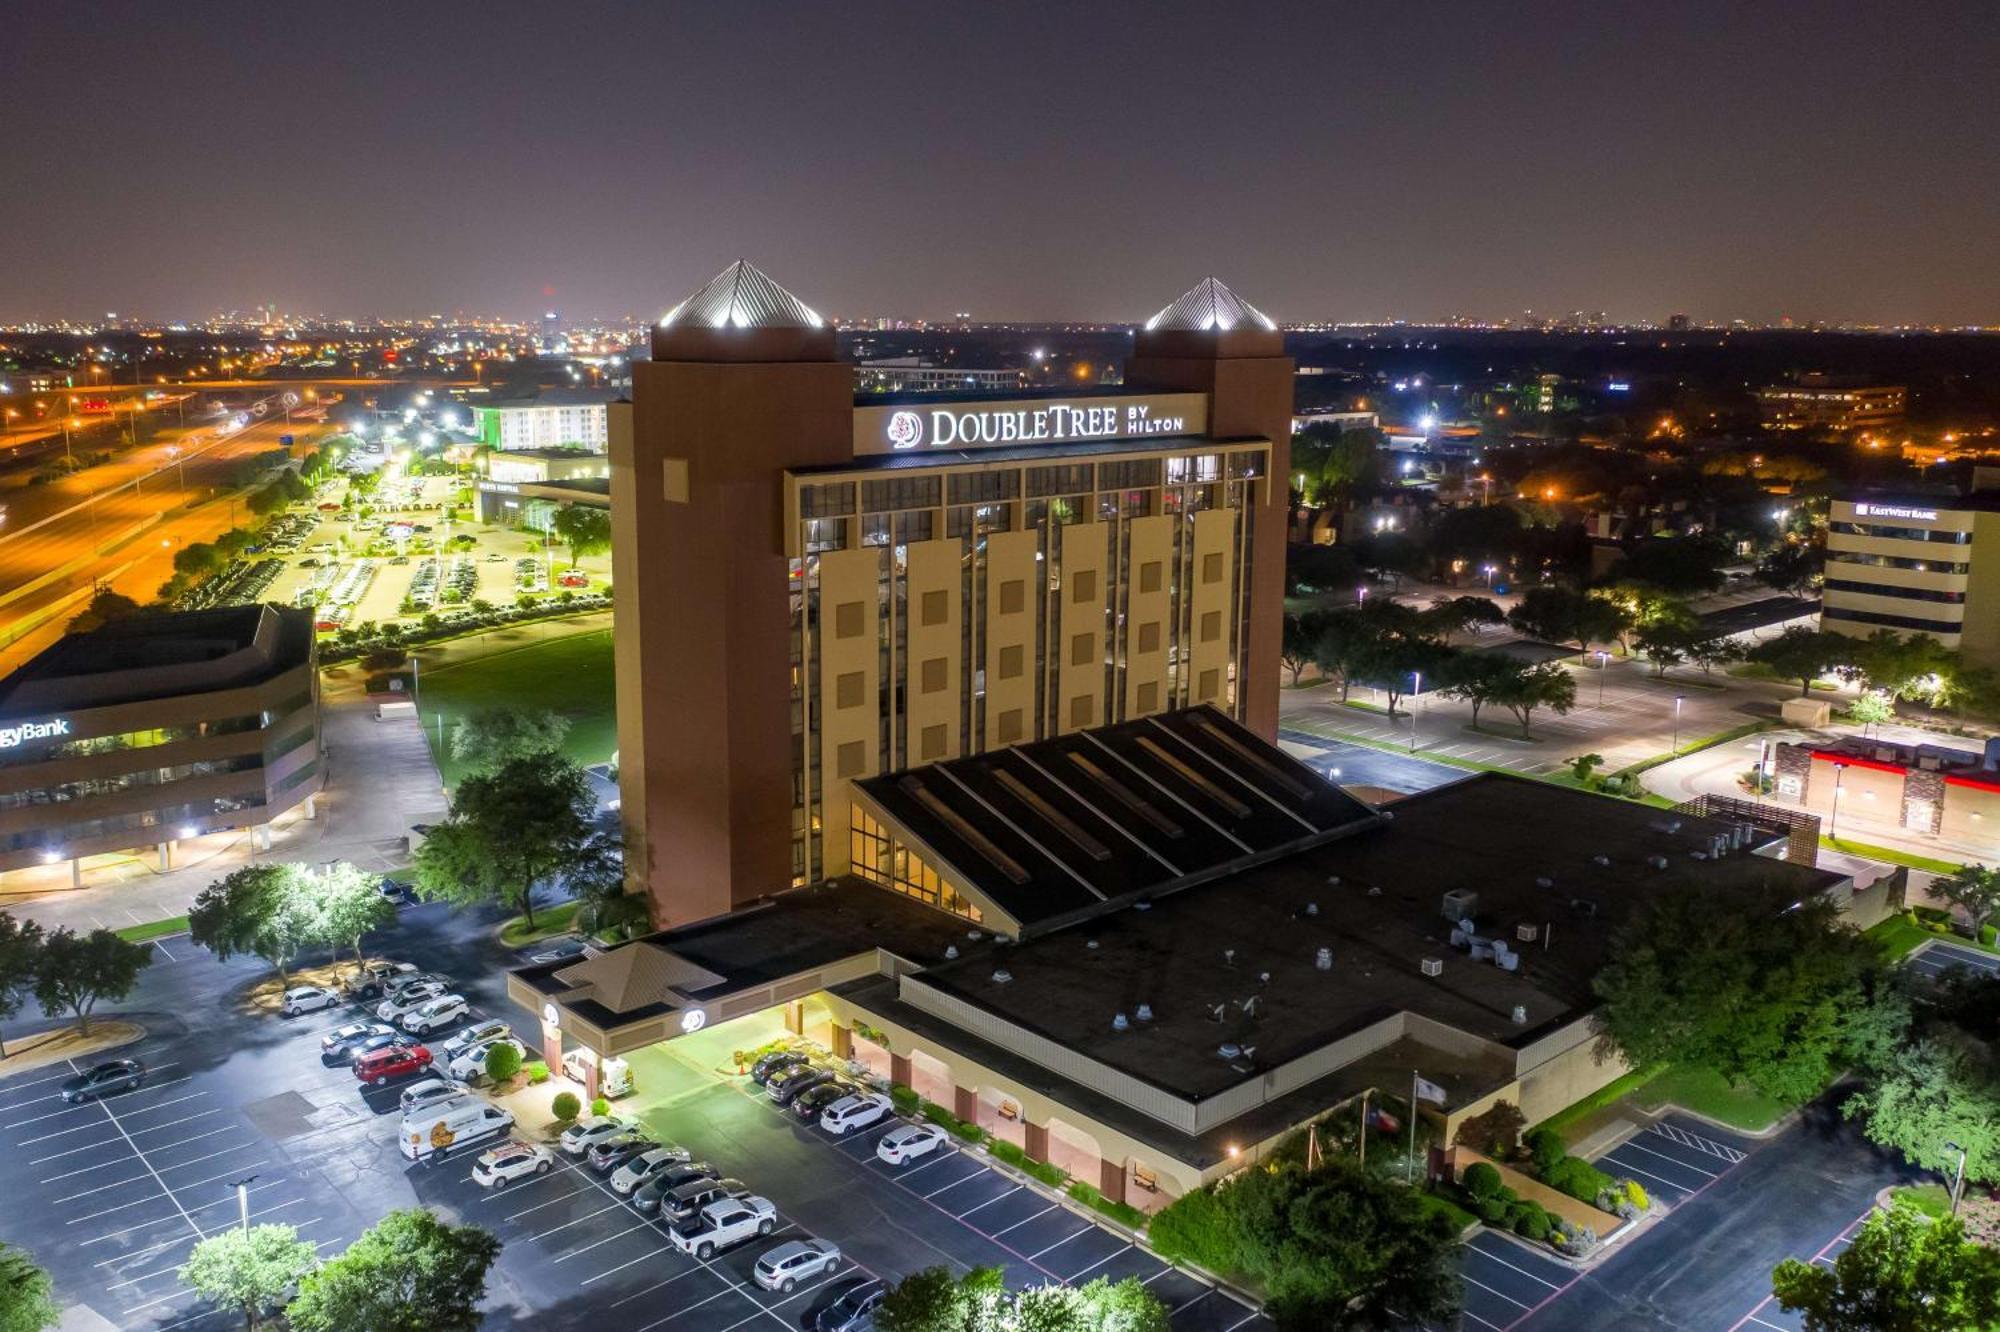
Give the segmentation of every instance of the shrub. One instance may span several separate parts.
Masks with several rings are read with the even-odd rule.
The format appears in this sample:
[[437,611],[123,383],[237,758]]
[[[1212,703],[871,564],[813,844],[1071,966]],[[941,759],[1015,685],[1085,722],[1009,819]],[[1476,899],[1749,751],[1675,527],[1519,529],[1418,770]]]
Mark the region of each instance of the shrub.
[[1514,1233],[1526,1239],[1537,1242],[1547,1242],[1551,1233],[1551,1223],[1549,1215],[1537,1206],[1533,1211],[1523,1213],[1513,1224]]
[[1065,1188],[1069,1181],[1069,1175],[1060,1167],[1048,1162],[1028,1160],[1023,1167],[1024,1171],[1032,1177],[1052,1187]]
[[1518,1200],[1518,1194],[1509,1187],[1502,1184],[1491,1196],[1504,1203],[1513,1204]]
[[1638,1211],[1643,1212],[1649,1210],[1652,1204],[1645,1190],[1636,1180],[1628,1179],[1624,1181],[1624,1193],[1626,1200],[1632,1204]]
[[1474,1162],[1462,1172],[1461,1183],[1467,1193],[1476,1200],[1493,1199],[1503,1186],[1502,1179],[1497,1168],[1484,1162]]
[[1023,1149],[1010,1141],[996,1140],[990,1145],[990,1154],[996,1159],[1016,1168],[1021,1168],[1025,1166],[1027,1159]]
[[599,1096],[592,1101],[590,1109],[593,1116],[600,1118],[607,1116],[610,1112],[611,1107],[608,1098]]
[[1525,1141],[1537,1173],[1545,1174],[1568,1155],[1566,1144],[1558,1132],[1545,1127],[1535,1130],[1527,1135]]
[[1560,1191],[1585,1202],[1593,1202],[1599,1194],[1614,1186],[1612,1178],[1580,1158],[1567,1156],[1543,1173],[1543,1182]]
[[500,1043],[489,1048],[485,1063],[485,1071],[488,1077],[495,1082],[503,1082],[513,1077],[521,1069],[522,1057],[520,1050],[512,1044]]
[[1488,1197],[1475,1200],[1475,1210],[1484,1222],[1493,1225],[1505,1225],[1508,1220],[1508,1204],[1496,1198]]
[[1187,1193],[1154,1216],[1149,1227],[1149,1237],[1156,1252],[1170,1261],[1188,1262],[1218,1273],[1233,1273],[1240,1264],[1236,1222],[1212,1185]]
[[537,1060],[529,1062],[524,1068],[530,1085],[539,1085],[546,1082],[550,1076],[549,1066],[543,1061]]
[[558,1121],[567,1122],[575,1120],[582,1109],[580,1099],[574,1092],[562,1091],[555,1096],[551,1104],[552,1112]]
[[1071,1198],[1135,1230],[1142,1228],[1146,1222],[1146,1215],[1135,1207],[1109,1199],[1093,1186],[1077,1181],[1069,1186],[1068,1193]]

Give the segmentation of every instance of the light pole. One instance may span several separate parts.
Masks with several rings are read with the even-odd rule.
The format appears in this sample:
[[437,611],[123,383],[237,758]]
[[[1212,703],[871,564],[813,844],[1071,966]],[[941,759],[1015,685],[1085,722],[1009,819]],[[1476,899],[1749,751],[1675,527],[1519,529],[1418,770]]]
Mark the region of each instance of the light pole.
[[1944,1143],[1948,1150],[1958,1151],[1958,1160],[1951,1192],[1950,1214],[1955,1217],[1958,1210],[1961,1197],[1967,1157],[1967,1149],[1953,1141]]
[[1604,689],[1606,674],[1608,666],[1608,651],[1599,649],[1596,655],[1599,660],[1599,695],[1597,705],[1600,711],[1604,701]]
[[1497,571],[1497,567],[1490,563],[1483,566],[1483,571],[1486,576],[1489,591],[1493,589],[1495,575]]
[[1681,711],[1685,696],[1677,695],[1674,699],[1674,709],[1673,742],[1672,751],[1678,753],[1678,736],[1680,727]]
[[234,1183],[239,1204],[240,1224],[244,1231],[248,1230],[249,1212],[247,1196],[250,1184],[259,1177],[253,1173]]
[[1828,835],[1829,840],[1837,841],[1837,822],[1838,804],[1845,770],[1848,765],[1844,762],[1835,762],[1836,780],[1829,816]]
[[1357,587],[1357,598],[1360,605],[1365,606],[1365,603],[1368,590],[1364,584]]
[[1417,716],[1421,695],[1421,672],[1413,671],[1412,676],[1413,682],[1412,693],[1410,753],[1414,754],[1417,735]]

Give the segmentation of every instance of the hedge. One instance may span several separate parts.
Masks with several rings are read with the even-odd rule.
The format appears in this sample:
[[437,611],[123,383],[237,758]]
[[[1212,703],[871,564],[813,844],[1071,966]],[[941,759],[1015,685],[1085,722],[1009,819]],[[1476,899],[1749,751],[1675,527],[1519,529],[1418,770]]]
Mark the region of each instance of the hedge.
[[1468,1194],[1477,1201],[1494,1198],[1503,1187],[1503,1180],[1497,1168],[1485,1162],[1476,1162],[1467,1166],[1461,1177],[1461,1183]]
[[1160,1256],[1169,1260],[1191,1263],[1212,1272],[1227,1274],[1237,1270],[1239,1257],[1236,1225],[1212,1185],[1187,1193],[1154,1216],[1148,1228],[1151,1245]]
[[909,1117],[917,1112],[922,1099],[914,1089],[902,1084],[893,1084],[889,1092],[896,1114]]
[[1079,1181],[1071,1184],[1067,1193],[1072,1199],[1092,1208],[1134,1230],[1143,1228],[1147,1220],[1145,1213],[1127,1204],[1114,1201],[1104,1196],[1098,1189]]
[[1582,1201],[1594,1203],[1600,1193],[1615,1186],[1613,1178],[1580,1158],[1567,1156],[1543,1172],[1542,1179],[1547,1185]]

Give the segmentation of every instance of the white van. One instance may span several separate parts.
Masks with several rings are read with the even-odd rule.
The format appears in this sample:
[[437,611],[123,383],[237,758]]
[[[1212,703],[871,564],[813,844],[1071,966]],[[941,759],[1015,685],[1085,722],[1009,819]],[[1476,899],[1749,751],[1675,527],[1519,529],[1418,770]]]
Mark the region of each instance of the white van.
[[512,1114],[482,1101],[462,1100],[426,1108],[403,1118],[399,1138],[402,1153],[411,1160],[422,1160],[436,1152],[445,1152],[466,1144],[509,1132],[516,1123]]
[[600,1062],[598,1094],[607,1099],[614,1099],[632,1092],[633,1084],[629,1064],[621,1058],[613,1057],[598,1061],[595,1053],[584,1047],[570,1049],[563,1057],[563,1071],[568,1078],[580,1084],[586,1084],[591,1062]]

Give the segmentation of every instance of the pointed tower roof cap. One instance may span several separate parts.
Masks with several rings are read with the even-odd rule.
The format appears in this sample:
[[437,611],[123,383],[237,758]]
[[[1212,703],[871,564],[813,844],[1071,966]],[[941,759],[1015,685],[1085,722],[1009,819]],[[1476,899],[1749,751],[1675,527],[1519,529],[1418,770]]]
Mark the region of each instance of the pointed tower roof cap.
[[1227,332],[1242,325],[1276,332],[1276,325],[1268,316],[1238,296],[1222,282],[1210,275],[1150,318],[1144,326],[1146,331]]
[[657,327],[755,328],[819,329],[826,325],[821,316],[748,261],[740,258],[662,316]]

